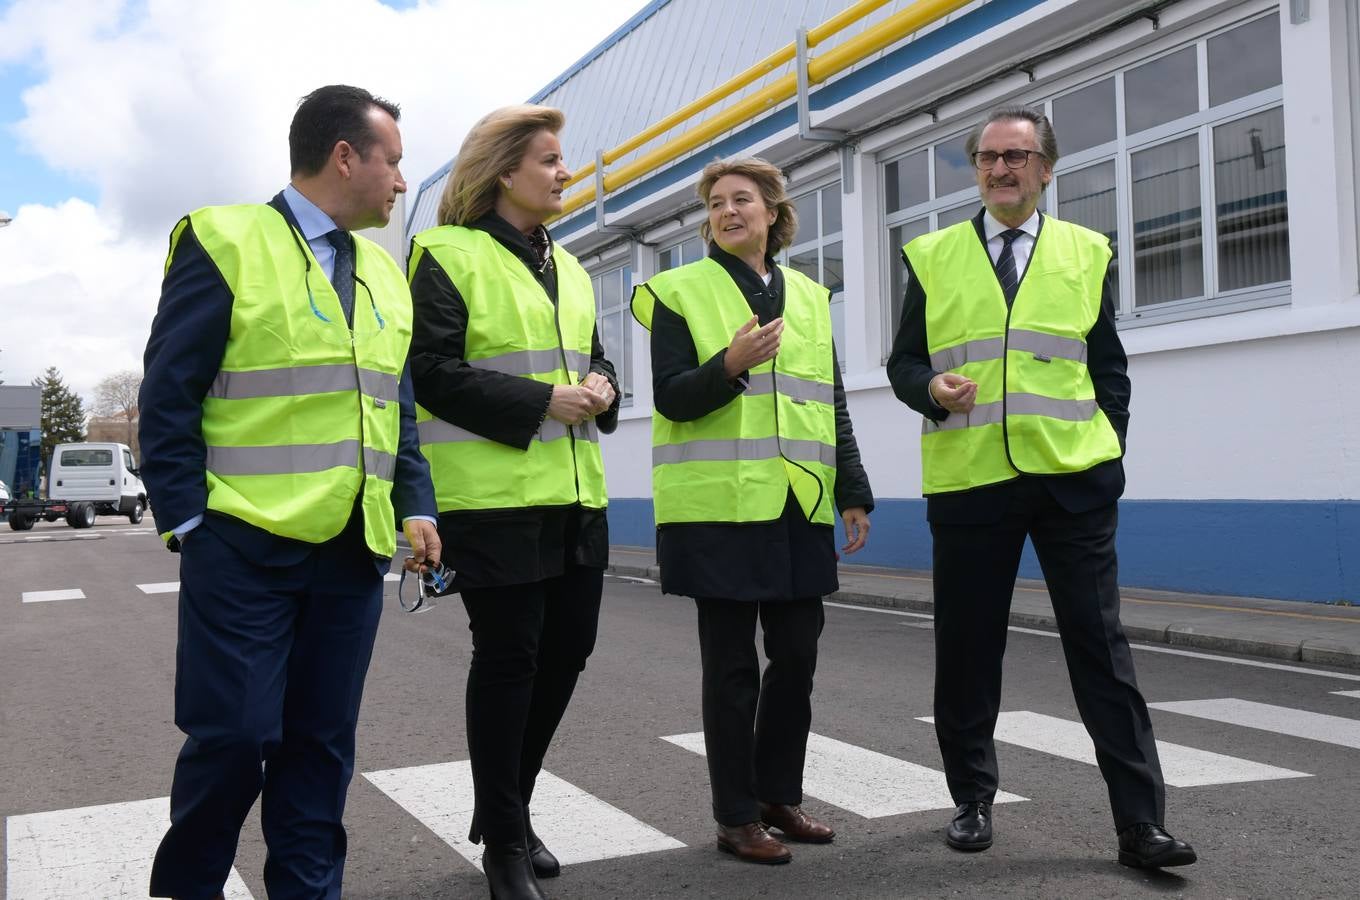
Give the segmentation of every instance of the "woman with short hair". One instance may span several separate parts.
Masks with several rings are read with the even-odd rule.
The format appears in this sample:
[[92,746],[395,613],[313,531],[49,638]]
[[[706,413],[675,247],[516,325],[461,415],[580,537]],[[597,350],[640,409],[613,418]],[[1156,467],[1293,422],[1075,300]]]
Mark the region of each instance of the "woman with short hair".
[[473,651],[466,696],[467,733],[476,803],[469,840],[486,842],[482,862],[493,896],[501,900],[543,897],[537,878],[557,876],[561,867],[531,828],[529,804],[542,760],[595,643],[604,569],[608,562],[607,498],[598,438],[617,426],[618,384],[595,329],[595,301],[590,277],[573,257],[554,243],[543,222],[561,211],[561,190],[570,176],[557,138],[565,119],[558,109],[525,105],[498,109],[476,124],[463,143],[439,205],[439,226],[414,236],[409,270],[414,310],[411,362],[422,450],[431,463],[446,561],[456,572],[451,589],[461,593],[472,631]]
[[[654,276],[633,291],[633,313],[651,332],[654,399],[653,434],[653,490],[662,591],[695,598],[703,673],[703,722],[719,849],[748,862],[787,863],[791,852],[766,830],[771,826],[795,842],[828,843],[835,831],[802,811],[802,773],[809,730],[818,638],[824,623],[822,597],[838,589],[834,524],[838,507],[847,539],[842,552],[855,553],[867,540],[873,497],[859,457],[835,357],[828,290],[797,271],[775,264],[775,256],[792,242],[798,224],[779,169],[761,159],[717,161],[706,167],[696,188],[708,211],[699,233],[709,244],[708,258]],[[759,618],[768,664],[762,678],[753,636]]]

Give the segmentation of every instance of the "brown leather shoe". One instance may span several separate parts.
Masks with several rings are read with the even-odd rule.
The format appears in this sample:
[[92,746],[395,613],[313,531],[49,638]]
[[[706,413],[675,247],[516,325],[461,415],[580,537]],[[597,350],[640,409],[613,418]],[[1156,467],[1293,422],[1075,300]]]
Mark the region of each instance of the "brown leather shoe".
[[806,843],[823,844],[832,842],[835,836],[834,830],[829,826],[810,817],[798,806],[768,804],[761,802],[760,809],[763,823],[770,827],[777,828],[790,840]]
[[739,859],[748,862],[771,865],[788,863],[793,858],[788,848],[770,835],[763,825],[754,822],[736,826],[717,825],[717,845],[719,850],[734,855]]

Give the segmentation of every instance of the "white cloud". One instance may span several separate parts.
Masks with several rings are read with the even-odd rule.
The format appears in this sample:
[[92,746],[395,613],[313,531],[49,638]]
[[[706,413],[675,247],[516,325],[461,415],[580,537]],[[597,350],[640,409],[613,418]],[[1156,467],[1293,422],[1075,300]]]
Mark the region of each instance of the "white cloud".
[[178,0],[16,0],[0,18],[0,63],[28,62],[43,75],[22,97],[26,113],[15,129],[23,145],[54,169],[78,175],[98,185],[98,206],[72,200],[54,207],[22,206],[0,236],[0,371],[6,383],[25,383],[52,364],[86,397],[103,374],[137,367],[157,301],[167,233],[179,216],[200,205],[268,199],[288,179],[287,128],[298,98],[322,83],[355,83],[401,104],[406,175],[413,188],[454,153],[468,126],[493,107],[524,100],[551,80],[640,8],[644,0],[592,0],[589,16],[553,0],[430,0],[400,13],[373,0],[239,0],[227,4]]

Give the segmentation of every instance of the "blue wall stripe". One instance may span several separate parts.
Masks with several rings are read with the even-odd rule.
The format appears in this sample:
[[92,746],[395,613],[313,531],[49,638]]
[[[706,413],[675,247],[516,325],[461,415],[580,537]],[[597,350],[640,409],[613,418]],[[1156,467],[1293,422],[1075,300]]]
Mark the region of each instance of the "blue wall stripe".
[[[1232,501],[1121,500],[1118,539],[1120,585],[1193,593],[1360,604],[1360,501]],[[880,500],[872,516],[874,527],[868,546],[846,562],[921,570],[931,569],[931,541],[923,499]],[[651,498],[611,498],[609,509],[611,543],[635,546],[654,546]],[[1042,572],[1028,543],[1021,563],[1021,578],[1042,578]]]

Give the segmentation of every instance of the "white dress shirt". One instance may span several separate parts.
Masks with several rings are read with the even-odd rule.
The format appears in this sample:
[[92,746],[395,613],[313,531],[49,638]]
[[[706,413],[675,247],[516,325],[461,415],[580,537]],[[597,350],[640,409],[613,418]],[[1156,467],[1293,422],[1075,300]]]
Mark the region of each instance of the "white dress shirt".
[[[1012,242],[1012,252],[1016,269],[1017,283],[1023,276],[1029,261],[1038,232],[1040,217],[1037,210],[1018,228],[1025,233]],[[1001,237],[1002,232],[1009,230],[1008,226],[996,220],[988,210],[983,213],[983,225],[987,248],[994,267],[1004,246],[1004,241]]]

